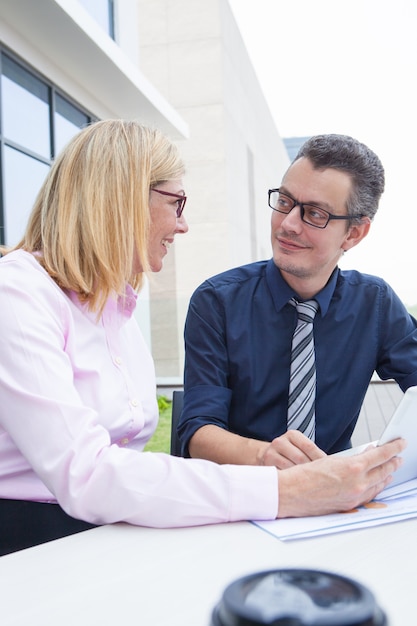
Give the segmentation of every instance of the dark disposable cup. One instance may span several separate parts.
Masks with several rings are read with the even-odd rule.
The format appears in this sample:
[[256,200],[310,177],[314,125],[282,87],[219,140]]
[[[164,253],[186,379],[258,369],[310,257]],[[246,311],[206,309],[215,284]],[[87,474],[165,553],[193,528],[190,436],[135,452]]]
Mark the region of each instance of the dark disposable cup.
[[374,595],[364,586],[353,580],[331,572],[305,569],[280,569],[256,573],[241,578],[233,582],[226,588],[220,601],[213,611],[210,626],[387,626],[386,615],[377,604]]

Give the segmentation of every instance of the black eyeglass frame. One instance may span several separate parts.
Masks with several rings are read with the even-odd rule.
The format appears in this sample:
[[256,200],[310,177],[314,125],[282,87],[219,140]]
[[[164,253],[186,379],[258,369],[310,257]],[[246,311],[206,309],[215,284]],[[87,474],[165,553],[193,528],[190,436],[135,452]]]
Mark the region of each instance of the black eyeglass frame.
[[179,202],[178,206],[176,210],[176,214],[177,218],[180,218],[183,212],[186,203],[187,197],[187,196],[179,194],[176,194],[153,188],[151,188],[151,190],[165,196],[177,198]]
[[[268,190],[268,203],[269,207],[278,212],[287,215],[298,205],[300,208],[300,215],[303,222],[315,228],[324,229],[331,220],[349,220],[351,221],[360,219],[364,216],[360,215],[350,216],[352,215],[342,216],[333,214],[323,208],[309,202],[303,203],[296,200],[287,193],[281,192],[279,188],[277,188]],[[327,216],[327,221],[322,225],[314,224],[305,219],[305,211],[304,206],[312,207],[326,214]],[[291,201],[292,205],[288,212],[279,209],[271,204],[271,193],[277,193]]]

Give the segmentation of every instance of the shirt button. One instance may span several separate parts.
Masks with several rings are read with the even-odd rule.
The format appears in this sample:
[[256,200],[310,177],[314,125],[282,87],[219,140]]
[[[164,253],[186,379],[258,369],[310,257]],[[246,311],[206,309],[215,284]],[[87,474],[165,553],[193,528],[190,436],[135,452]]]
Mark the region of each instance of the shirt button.
[[132,399],[131,402],[131,406],[136,407],[138,406],[138,401],[136,399]]
[[128,444],[129,442],[129,438],[125,437],[120,440],[120,445],[122,445],[123,446]]
[[122,361],[121,357],[116,357],[114,360],[114,362],[118,365],[119,365],[123,362]]

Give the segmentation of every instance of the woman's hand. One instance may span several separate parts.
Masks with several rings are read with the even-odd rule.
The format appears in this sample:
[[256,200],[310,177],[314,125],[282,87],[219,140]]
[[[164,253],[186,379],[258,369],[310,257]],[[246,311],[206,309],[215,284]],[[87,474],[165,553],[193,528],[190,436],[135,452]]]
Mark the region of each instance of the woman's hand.
[[279,503],[278,517],[296,517],[326,514],[350,510],[375,498],[392,481],[392,474],[400,467],[402,460],[398,455],[406,446],[404,439],[398,439],[382,446],[371,448],[357,455],[347,457],[330,455],[307,464],[299,464],[278,472]]

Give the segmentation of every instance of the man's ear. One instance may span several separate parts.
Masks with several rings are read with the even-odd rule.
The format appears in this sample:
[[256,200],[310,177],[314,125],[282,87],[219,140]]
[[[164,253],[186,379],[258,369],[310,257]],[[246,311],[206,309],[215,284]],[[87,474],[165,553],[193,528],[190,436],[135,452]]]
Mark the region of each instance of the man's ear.
[[371,221],[369,217],[362,217],[360,221],[350,226],[345,239],[341,247],[345,251],[347,251],[355,246],[366,237],[370,229],[371,225]]

